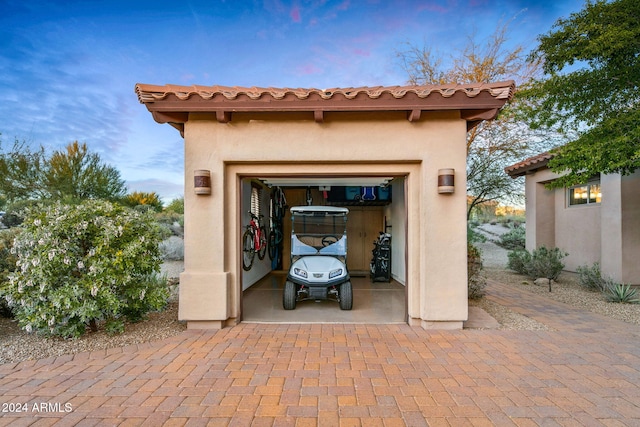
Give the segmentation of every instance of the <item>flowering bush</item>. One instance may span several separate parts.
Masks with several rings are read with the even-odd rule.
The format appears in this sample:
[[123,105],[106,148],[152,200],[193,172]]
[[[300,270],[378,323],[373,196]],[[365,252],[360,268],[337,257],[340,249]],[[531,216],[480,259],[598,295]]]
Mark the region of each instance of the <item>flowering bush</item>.
[[[4,229],[0,230],[0,285],[7,282],[9,275],[15,271],[17,259],[15,255],[11,253],[11,249],[13,246],[13,242],[15,238],[19,233],[20,229],[16,228]],[[5,317],[13,317],[12,312],[5,299],[0,298],[0,316]]]
[[137,321],[150,311],[163,309],[168,296],[166,286],[156,277],[161,262],[159,249],[160,229],[152,217],[121,206],[104,201],[89,200],[73,206],[58,204],[46,207],[28,209],[22,226],[23,230],[16,238],[12,250],[18,258],[16,271],[9,276],[9,281],[1,291],[4,297],[12,308],[20,326],[29,332],[34,331],[67,337],[82,336],[88,325],[94,332],[103,320],[108,331],[123,331],[124,320]]

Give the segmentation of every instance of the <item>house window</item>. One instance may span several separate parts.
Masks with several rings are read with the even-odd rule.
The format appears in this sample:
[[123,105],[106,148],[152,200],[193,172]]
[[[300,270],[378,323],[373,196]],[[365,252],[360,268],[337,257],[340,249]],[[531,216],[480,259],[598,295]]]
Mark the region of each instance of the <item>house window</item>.
[[601,202],[601,196],[602,198],[600,180],[588,182],[587,184],[568,188],[568,196],[569,206],[586,205],[597,204]]

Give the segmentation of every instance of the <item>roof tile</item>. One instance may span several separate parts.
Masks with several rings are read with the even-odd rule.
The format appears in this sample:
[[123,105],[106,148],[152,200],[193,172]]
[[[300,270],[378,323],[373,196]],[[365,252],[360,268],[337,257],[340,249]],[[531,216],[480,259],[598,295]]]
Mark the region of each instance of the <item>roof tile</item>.
[[208,100],[220,95],[231,101],[241,95],[245,95],[254,101],[268,95],[274,99],[281,99],[290,94],[301,100],[306,99],[314,93],[321,98],[327,100],[340,95],[347,99],[353,99],[363,94],[372,99],[376,99],[386,93],[397,99],[402,98],[411,92],[420,98],[425,98],[433,93],[437,93],[446,98],[453,96],[458,92],[462,92],[470,98],[478,96],[481,92],[486,91],[497,99],[509,99],[513,94],[515,87],[513,81],[493,83],[481,83],[458,85],[391,86],[336,88],[329,89],[304,88],[290,88],[222,86],[218,85],[210,86],[195,85],[191,86],[166,85],[162,86],[143,84],[136,84],[136,92],[141,103],[145,103],[163,100],[172,94],[180,100],[186,100],[193,96],[198,96],[203,99]]
[[534,156],[533,156],[522,161],[514,164],[505,168],[505,172],[511,176],[512,178],[516,178],[525,174],[528,172],[537,170],[546,166],[549,160],[550,160],[555,156],[549,152],[545,152]]

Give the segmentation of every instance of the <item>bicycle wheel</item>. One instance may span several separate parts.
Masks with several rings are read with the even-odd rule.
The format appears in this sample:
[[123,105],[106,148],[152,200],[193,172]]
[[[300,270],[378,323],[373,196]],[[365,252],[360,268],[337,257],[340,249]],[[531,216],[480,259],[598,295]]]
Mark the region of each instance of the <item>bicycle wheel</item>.
[[269,234],[268,245],[268,249],[269,259],[272,260],[275,258],[276,252],[276,243],[275,238],[276,238],[274,229],[273,231],[272,229]]
[[274,238],[275,244],[279,244],[281,243],[283,239],[283,235],[282,231],[278,228],[277,227],[274,231],[275,236]]
[[260,226],[260,235],[258,251],[258,256],[260,260],[264,260],[266,252],[267,248],[267,235],[265,226]]
[[253,234],[250,229],[247,229],[242,237],[242,255],[243,269],[248,272],[252,267],[253,262],[255,254],[254,243],[253,244],[254,239]]

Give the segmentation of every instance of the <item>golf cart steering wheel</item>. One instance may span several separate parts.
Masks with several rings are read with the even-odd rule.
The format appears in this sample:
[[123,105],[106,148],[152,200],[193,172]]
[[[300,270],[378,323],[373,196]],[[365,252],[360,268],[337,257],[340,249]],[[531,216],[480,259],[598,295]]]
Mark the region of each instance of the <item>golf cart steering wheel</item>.
[[322,241],[321,241],[324,247],[328,246],[337,242],[338,240],[339,239],[335,236],[331,235],[327,235],[322,238]]

